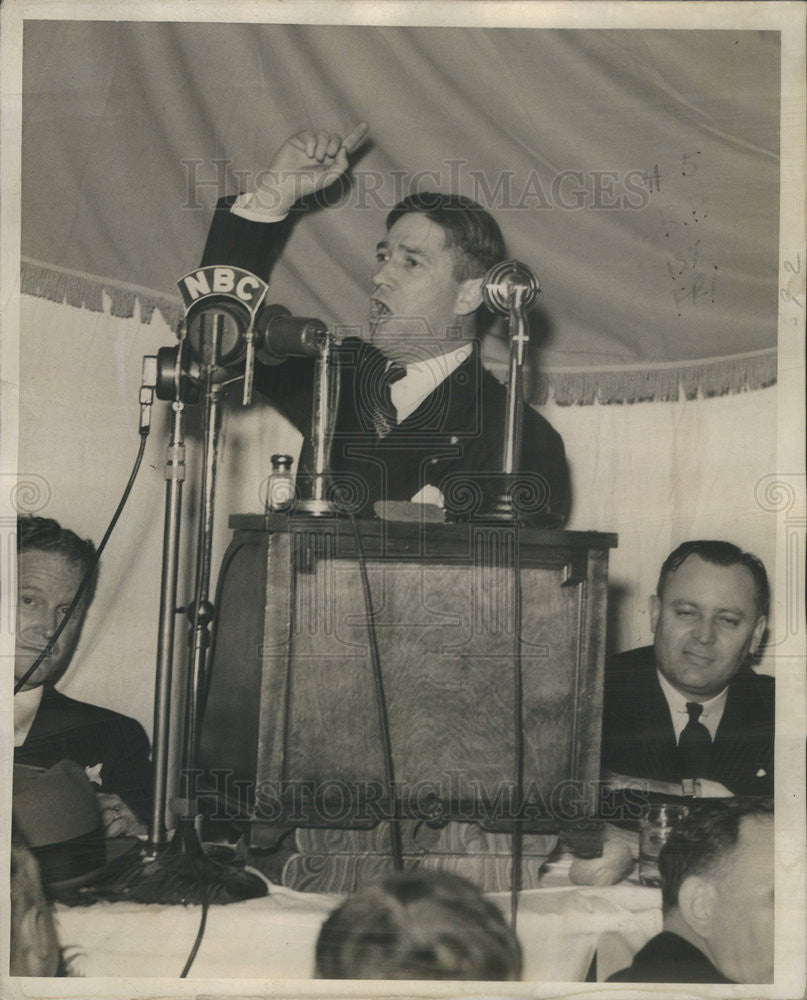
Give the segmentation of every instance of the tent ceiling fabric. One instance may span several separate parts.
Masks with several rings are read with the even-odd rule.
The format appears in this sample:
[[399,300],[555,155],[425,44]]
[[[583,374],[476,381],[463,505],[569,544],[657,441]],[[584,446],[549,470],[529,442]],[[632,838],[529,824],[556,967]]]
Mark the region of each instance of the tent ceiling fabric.
[[510,253],[535,269],[543,288],[533,325],[541,368],[566,401],[590,401],[599,392],[593,369],[607,369],[606,398],[676,398],[681,373],[689,372],[695,394],[754,388],[775,378],[779,193],[779,34],[749,31],[472,29],[168,23],[27,21],[24,40],[23,171],[23,291],[93,309],[102,308],[104,290],[112,296],[112,312],[149,319],[156,306],[172,319],[177,309],[176,280],[197,265],[216,197],[248,187],[286,136],[304,127],[347,131],[358,119],[370,122],[370,139],[355,158],[350,183],[330,190],[329,205],[302,213],[272,278],[271,298],[302,314],[349,326],[364,322],[376,247],[388,208],[413,188],[460,191],[488,206],[502,226]]

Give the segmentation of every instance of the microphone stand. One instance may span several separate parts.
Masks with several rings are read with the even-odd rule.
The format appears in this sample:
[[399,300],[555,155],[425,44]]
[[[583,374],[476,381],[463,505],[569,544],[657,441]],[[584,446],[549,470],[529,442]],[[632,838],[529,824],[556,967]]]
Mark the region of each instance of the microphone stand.
[[[211,573],[217,456],[223,391],[231,379],[215,377],[222,368],[221,346],[225,331],[221,313],[201,317],[198,346],[199,362],[191,382],[183,367],[188,326],[183,323],[178,349],[161,351],[164,369],[172,355],[170,382],[164,373],[160,397],[173,400],[165,470],[166,485],[157,659],[155,682],[154,729],[152,768],[154,795],[146,843],[135,864],[97,894],[100,898],[129,899],[144,902],[232,902],[267,894],[263,879],[209,857],[201,845],[194,780],[198,774],[198,736],[215,610],[209,598]],[[194,597],[186,612],[190,623],[181,767],[182,795],[173,801],[178,815],[172,840],[167,841],[166,810],[172,676],[180,537],[182,495],[185,476],[184,418],[185,401],[195,402],[199,386],[203,392],[203,455]],[[308,320],[300,338],[316,360],[313,424],[315,447],[315,464],[311,496],[301,503],[301,512],[320,517],[335,513],[327,494],[332,423],[338,394],[333,365],[334,339],[318,321]],[[243,404],[251,402],[256,335],[251,323],[247,331]]]
[[188,671],[186,681],[184,736],[181,773],[184,795],[174,801],[179,814],[169,852],[175,861],[184,860],[202,899],[215,898],[217,902],[230,902],[266,895],[267,887],[260,878],[237,868],[232,868],[207,856],[203,850],[197,826],[201,819],[197,814],[197,801],[192,785],[198,772],[198,735],[201,692],[204,688],[211,634],[210,629],[216,612],[209,598],[211,570],[218,440],[221,420],[220,404],[224,386],[213,378],[218,364],[222,317],[203,320],[200,372],[203,389],[203,453],[200,504],[201,513],[197,538],[194,598],[186,613],[190,622]]
[[314,454],[310,497],[297,500],[293,508],[295,512],[317,517],[327,517],[335,514],[335,506],[327,494],[330,465],[330,454],[333,426],[338,400],[338,386],[334,384],[336,368],[333,363],[334,343],[333,335],[326,331],[319,337],[315,368],[312,419]]
[[209,595],[218,436],[220,427],[220,402],[224,387],[214,380],[221,329],[220,318],[204,323],[200,368],[204,394],[201,517],[198,532],[194,600],[186,611],[190,622],[188,672],[186,683],[185,724],[181,772],[184,796],[174,801],[179,814],[172,839],[167,843],[165,817],[172,669],[182,491],[185,474],[184,430],[184,393],[182,363],[183,339],[176,351],[170,436],[167,450],[165,512],[157,663],[155,687],[153,774],[154,796],[148,838],[141,858],[110,885],[97,891],[101,898],[122,898],[142,902],[227,903],[266,895],[268,890],[262,878],[206,855],[197,830],[197,801],[191,785],[196,773],[199,710],[214,611]]
[[[221,386],[212,382],[212,370],[208,368],[204,373],[203,463],[200,508],[201,512],[197,541],[197,559],[194,598],[187,612],[191,626],[189,634],[190,655],[187,681],[183,765],[182,771],[187,784],[197,763],[198,729],[200,698],[205,676],[207,651],[210,645],[210,626],[216,612],[209,598],[214,510],[217,449],[221,418],[220,410]],[[185,797],[189,807],[195,805],[195,799],[189,794]]]
[[494,266],[485,276],[482,290],[485,304],[491,311],[508,316],[508,329],[510,341],[502,466],[502,474],[505,484],[503,491],[494,499],[491,509],[483,513],[486,519],[509,522],[519,520],[513,501],[513,484],[520,465],[523,412],[523,366],[526,348],[529,342],[526,315],[540,289],[537,278],[531,270],[517,260],[506,260]]
[[174,398],[171,405],[171,414],[165,473],[166,485],[161,586],[155,683],[154,726],[152,759],[153,781],[153,800],[147,845],[147,855],[153,857],[166,842],[165,806],[167,794],[167,782],[172,672],[180,532],[182,493],[185,476],[184,416],[185,403],[183,399],[181,362],[182,342],[177,350],[174,372]]
[[520,467],[523,414],[522,372],[526,347],[529,342],[526,315],[540,289],[536,275],[525,265],[515,260],[507,260],[496,265],[487,273],[483,282],[483,298],[489,310],[508,316],[510,343],[502,466],[503,492],[494,499],[491,509],[483,515],[486,520],[514,525],[512,544],[513,614],[513,716],[514,738],[514,796],[512,800],[513,822],[511,834],[511,878],[510,897],[511,927],[515,933],[522,875],[524,784],[524,728],[523,703],[522,612],[521,573],[519,554],[519,513],[513,496],[517,483],[517,475]]

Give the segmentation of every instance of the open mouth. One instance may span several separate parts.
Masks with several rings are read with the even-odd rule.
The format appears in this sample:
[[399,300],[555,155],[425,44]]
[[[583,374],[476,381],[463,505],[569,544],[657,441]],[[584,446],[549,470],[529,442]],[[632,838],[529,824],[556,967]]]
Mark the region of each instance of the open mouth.
[[370,302],[369,317],[371,323],[378,323],[382,321],[392,314],[388,306],[383,302],[376,298],[371,298]]

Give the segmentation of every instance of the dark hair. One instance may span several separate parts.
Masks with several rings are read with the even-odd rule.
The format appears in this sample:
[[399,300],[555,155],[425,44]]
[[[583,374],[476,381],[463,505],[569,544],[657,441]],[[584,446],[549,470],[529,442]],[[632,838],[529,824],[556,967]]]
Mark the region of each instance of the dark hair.
[[[79,566],[83,574],[87,573],[95,558],[96,550],[94,543],[88,539],[83,540],[71,530],[63,528],[55,519],[31,516],[26,516],[17,519],[17,553],[34,550],[57,553]],[[97,566],[85,590],[84,599],[87,604],[92,600],[97,580],[98,571]]]
[[751,572],[754,583],[758,616],[768,616],[770,603],[770,590],[765,567],[759,558],[728,542],[711,540],[691,540],[681,544],[669,555],[662,566],[657,586],[657,595],[660,599],[668,579],[690,555],[696,555],[704,561],[721,566],[743,565]]
[[324,922],[316,946],[316,978],[338,979],[518,980],[521,974],[522,960],[520,945],[499,909],[465,878],[445,872],[417,871],[392,875],[347,900]]
[[446,239],[446,247],[452,250],[454,258],[454,278],[459,281],[482,276],[495,264],[507,257],[504,239],[496,221],[483,207],[465,196],[425,192],[410,195],[397,204],[386,217],[387,231],[403,216],[409,213],[420,213],[426,216],[444,231]]
[[684,879],[690,875],[701,874],[719,865],[737,844],[742,820],[747,817],[773,817],[773,799],[748,797],[714,801],[691,806],[689,814],[674,826],[659,855],[658,863],[662,884],[662,905],[665,912],[677,905],[679,892]]

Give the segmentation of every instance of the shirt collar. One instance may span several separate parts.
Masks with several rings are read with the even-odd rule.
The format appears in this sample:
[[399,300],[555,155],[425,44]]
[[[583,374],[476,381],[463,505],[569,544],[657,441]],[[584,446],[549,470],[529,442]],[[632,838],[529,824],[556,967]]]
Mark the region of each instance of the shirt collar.
[[[689,719],[689,714],[686,707],[688,701],[693,700],[687,698],[673,686],[661,672],[657,669],[658,680],[670,710],[674,729],[677,740]],[[724,711],[728,694],[728,685],[722,691],[708,700],[702,703],[702,712],[698,720],[707,727],[713,740]]]
[[14,714],[14,725],[15,747],[22,745],[27,737],[42,700],[44,690],[41,685],[32,689],[18,692],[13,698]]
[[423,400],[427,397],[461,365],[473,352],[473,343],[464,343],[441,355],[406,365],[406,376],[393,384],[390,391],[393,404],[396,409],[397,418],[399,423],[412,413]]

